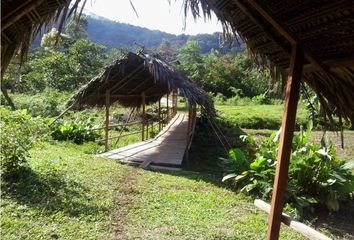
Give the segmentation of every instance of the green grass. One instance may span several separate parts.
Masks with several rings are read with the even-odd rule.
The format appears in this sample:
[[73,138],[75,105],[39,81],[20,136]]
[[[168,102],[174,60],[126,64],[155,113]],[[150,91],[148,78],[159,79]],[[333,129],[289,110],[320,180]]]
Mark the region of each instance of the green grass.
[[86,147],[67,143],[61,143],[56,145],[47,144],[42,148],[38,148],[32,151],[32,158],[29,163],[30,167],[18,181],[2,181],[1,223],[2,239],[111,239],[111,233],[109,229],[115,199],[115,188],[120,183],[122,174],[126,168],[113,162],[91,156],[84,153]]
[[[279,129],[281,122],[283,111],[283,105],[265,105],[243,106],[237,106],[217,105],[216,107],[220,114],[220,115],[225,121],[233,124],[243,128],[256,129]],[[298,127],[300,125],[305,125],[308,120],[307,115],[307,110],[299,103],[296,122]]]
[[[174,173],[159,173],[151,172],[149,173],[138,171],[136,184],[134,187],[138,192],[128,224],[128,230],[127,235],[132,239],[250,239],[264,239],[267,227],[266,218],[265,214],[255,209],[251,199],[241,194],[237,194],[220,185],[220,179],[213,176],[186,172]],[[284,227],[281,235],[281,239],[303,239],[300,235]]]
[[[262,239],[266,231],[266,214],[256,211],[250,198],[227,189],[220,184],[220,178],[216,178],[211,175],[185,172],[174,174],[152,172],[119,164],[111,160],[97,158],[91,155],[85,154],[89,145],[80,146],[68,143],[58,143],[54,145],[46,144],[41,148],[34,149],[29,164],[29,168],[18,181],[2,181],[1,221],[2,239],[110,239],[115,238],[130,239],[239,239],[245,237],[252,239]],[[303,239],[298,235],[284,226],[282,233],[282,239]]]

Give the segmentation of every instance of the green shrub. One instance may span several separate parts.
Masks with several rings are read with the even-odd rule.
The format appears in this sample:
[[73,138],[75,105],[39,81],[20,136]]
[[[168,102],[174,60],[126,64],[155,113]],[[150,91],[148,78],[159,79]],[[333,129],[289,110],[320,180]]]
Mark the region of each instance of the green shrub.
[[44,120],[40,118],[35,118],[28,114],[26,110],[16,111],[11,111],[5,108],[0,108],[1,122],[0,126],[1,128],[1,172],[8,176],[17,176],[20,174],[22,167],[25,167],[27,162],[26,160],[29,155],[29,151],[38,141],[42,139],[47,130]]
[[58,124],[54,126],[51,134],[53,138],[53,139],[61,141],[72,141],[77,144],[81,144],[85,142],[92,141],[94,141],[100,137],[100,134],[96,131],[91,123],[83,122],[77,122],[75,123],[68,123]]
[[220,105],[225,103],[226,99],[226,97],[221,93],[217,93],[213,99],[215,104],[220,104]]
[[13,97],[15,104],[18,109],[27,109],[29,114],[33,116],[52,117],[57,116],[65,109],[65,105],[68,99],[70,94],[66,93],[60,93],[55,90],[47,88],[45,91],[32,96],[24,94],[19,94],[13,95]]
[[263,94],[259,94],[261,95],[254,96],[252,99],[252,102],[256,104],[257,105],[264,105],[269,104],[271,103],[271,99]]
[[[330,211],[335,211],[339,210],[340,202],[348,200],[354,194],[354,177],[350,170],[354,166],[353,162],[346,163],[336,158],[335,150],[328,140],[324,140],[322,146],[308,142],[312,127],[312,123],[308,125],[307,131],[301,130],[299,134],[294,136],[293,141],[291,159],[289,170],[289,178],[286,196],[286,202],[292,204],[298,211],[300,216],[302,213],[302,208],[318,204],[326,205]],[[258,146],[252,137],[243,135],[241,138],[246,144],[247,150],[234,149],[230,150],[229,159],[222,159],[223,166],[234,172],[225,176],[222,180],[234,179],[236,186],[240,187],[242,192],[251,193],[266,199],[270,199],[271,195],[275,172],[279,135],[279,131],[273,133],[269,138]]]

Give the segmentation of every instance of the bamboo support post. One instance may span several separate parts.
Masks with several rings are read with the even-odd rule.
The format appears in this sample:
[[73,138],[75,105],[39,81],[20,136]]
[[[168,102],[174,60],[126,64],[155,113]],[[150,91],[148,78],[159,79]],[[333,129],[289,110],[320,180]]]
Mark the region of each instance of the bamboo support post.
[[149,139],[149,121],[147,121],[146,124],[146,139]]
[[167,112],[167,122],[169,122],[169,93],[167,93],[167,98],[166,96],[167,102],[166,100]]
[[110,91],[108,90],[106,91],[105,108],[105,151],[107,152],[109,149],[109,145],[108,141],[109,137],[109,115],[110,99]]
[[267,237],[268,240],[273,240],[278,239],[281,221],[282,212],[287,183],[288,172],[291,150],[293,134],[295,123],[297,106],[299,95],[300,85],[302,73],[303,59],[303,54],[298,45],[294,44],[292,47],[290,66],[285,96],[285,103],[282,121],[280,142],[277,160],[276,171],[274,182],[272,198],[271,209],[269,217],[269,221]]
[[158,112],[159,126],[159,132],[160,132],[162,127],[161,126],[161,120],[162,122],[161,117],[161,98],[158,103]]
[[175,90],[173,90],[172,95],[172,111],[171,118],[174,116],[175,112]]
[[344,132],[343,126],[342,115],[339,115],[339,119],[340,131],[341,147],[343,150],[344,148],[344,134],[343,130]]
[[145,139],[145,130],[144,132],[145,128],[145,92],[143,92],[142,95],[142,113],[141,117],[142,123],[142,132],[141,130],[142,135],[141,138],[142,136],[142,141],[146,140]]

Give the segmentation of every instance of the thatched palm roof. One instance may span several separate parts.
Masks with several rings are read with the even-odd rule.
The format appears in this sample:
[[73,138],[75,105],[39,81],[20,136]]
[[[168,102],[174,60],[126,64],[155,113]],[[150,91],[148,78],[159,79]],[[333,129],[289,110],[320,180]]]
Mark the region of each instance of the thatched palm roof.
[[106,94],[109,90],[110,104],[117,102],[126,107],[140,107],[142,102],[142,93],[145,93],[146,104],[157,102],[163,96],[173,90],[178,90],[187,100],[189,104],[194,105],[199,104],[209,115],[215,115],[215,110],[212,101],[204,90],[197,86],[193,80],[175,69],[170,65],[157,57],[144,53],[137,54],[129,52],[109,66],[104,69],[103,73],[94,78],[87,84],[80,89],[78,93],[73,96],[71,103],[74,108],[91,107],[97,106],[100,107],[105,106],[106,100]]
[[195,17],[202,15],[209,17],[212,10],[224,26],[226,32],[235,34],[246,43],[253,56],[260,64],[268,66],[280,78],[285,79],[288,71],[290,60],[291,45],[295,43],[302,47],[306,60],[302,80],[310,86],[317,94],[323,106],[329,113],[328,102],[336,107],[336,111],[354,121],[354,0],[340,0],[336,1],[330,0],[264,0],[260,1],[248,0],[185,0],[185,7],[186,15],[190,8]]
[[[65,21],[77,8],[80,0],[1,0],[1,57],[2,61],[0,70],[5,71],[11,59],[18,50],[20,50],[21,56],[25,56],[28,50],[34,36],[40,32],[43,27],[46,27],[59,20],[59,29],[60,31]],[[72,4],[71,8],[69,10],[70,4]]]

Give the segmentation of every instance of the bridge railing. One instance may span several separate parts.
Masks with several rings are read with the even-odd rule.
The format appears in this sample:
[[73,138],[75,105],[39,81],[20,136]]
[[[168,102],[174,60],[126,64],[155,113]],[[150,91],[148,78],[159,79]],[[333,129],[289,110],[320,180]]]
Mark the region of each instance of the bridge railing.
[[[109,114],[109,109],[106,109],[106,119],[103,127],[95,128],[94,130],[100,131],[104,130],[104,138],[97,140],[99,142],[104,143],[105,147],[105,151],[108,151],[111,141],[115,139],[115,146],[123,138],[134,135],[142,134],[140,140],[143,141],[152,138],[158,134],[170,121],[176,114],[178,105],[177,96],[177,92],[173,90],[172,95],[172,106],[169,106],[169,94],[166,95],[166,108],[161,108],[161,98],[158,103],[157,118],[153,119],[148,119],[146,112],[145,93],[142,94],[142,100],[140,116],[140,121],[126,122],[125,123],[113,124],[110,123]],[[128,132],[124,132],[124,129],[128,127],[134,131]],[[119,134],[112,136],[112,130]]]

